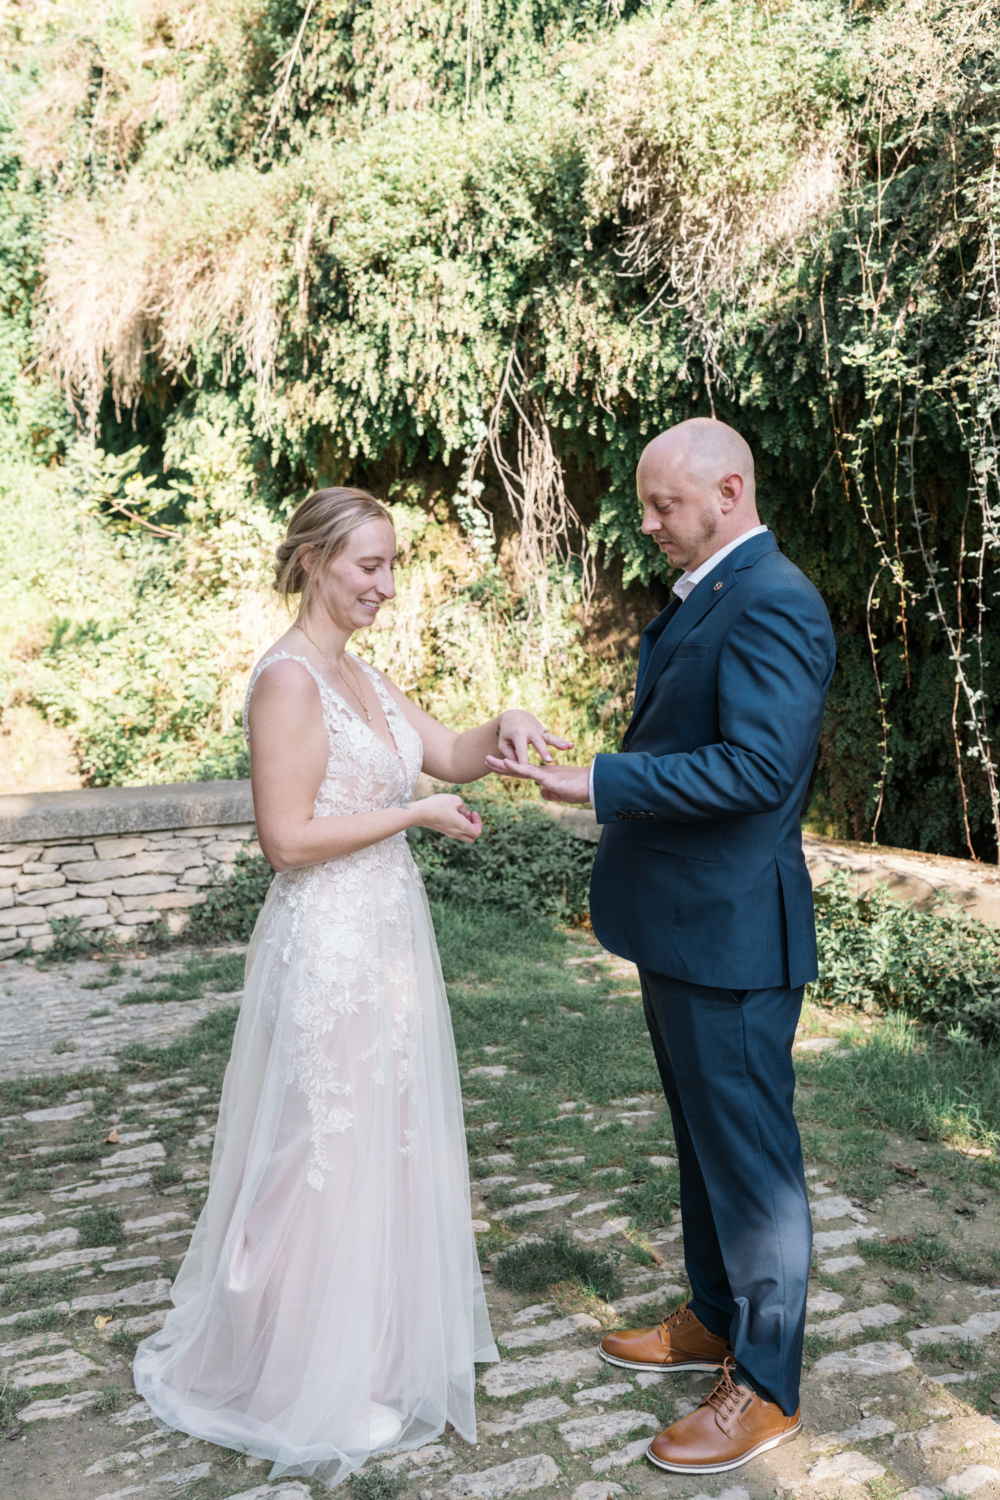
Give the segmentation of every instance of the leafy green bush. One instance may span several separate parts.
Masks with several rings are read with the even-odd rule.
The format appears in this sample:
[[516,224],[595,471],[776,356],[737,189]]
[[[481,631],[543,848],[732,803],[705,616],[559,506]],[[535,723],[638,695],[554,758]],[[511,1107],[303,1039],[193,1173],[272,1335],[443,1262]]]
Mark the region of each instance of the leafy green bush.
[[493,905],[527,916],[577,920],[586,914],[594,846],[568,832],[559,822],[533,802],[506,800],[482,790],[466,797],[467,804],[481,813],[485,834],[472,845],[464,845],[426,828],[413,829],[406,835],[431,900],[474,906]]
[[834,1004],[847,1003],[867,1012],[898,1009],[925,1021],[960,1027],[978,1036],[991,1037],[1000,1032],[1000,928],[972,919],[950,905],[925,913],[892,900],[882,884],[860,897],[852,877],[839,872],[815,891],[820,974],[813,991],[814,998]]
[[237,854],[233,874],[227,879],[207,888],[206,901],[193,909],[186,936],[195,942],[248,941],[273,878],[273,871],[261,854],[252,855],[244,848]]
[[51,917],[49,924],[53,939],[49,947],[43,951],[41,958],[42,964],[88,958],[102,951],[104,947],[104,934],[101,930],[83,929],[81,917]]

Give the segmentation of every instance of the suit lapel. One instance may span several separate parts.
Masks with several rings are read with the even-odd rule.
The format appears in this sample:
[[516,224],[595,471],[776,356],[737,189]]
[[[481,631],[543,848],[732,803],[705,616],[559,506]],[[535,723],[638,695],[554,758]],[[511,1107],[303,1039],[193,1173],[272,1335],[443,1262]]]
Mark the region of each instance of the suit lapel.
[[[778,550],[772,532],[751,539],[736,548],[702,579],[681,606],[671,613],[672,605],[654,620],[643,636],[633,713],[630,725],[634,723],[653,686],[679,644],[722,598],[726,597],[736,581],[737,573],[752,565],[766,552]],[[651,638],[647,654],[647,637]]]
[[661,613],[656,617],[644,631],[641,639],[636,681],[636,697],[638,694],[651,656],[657,643],[680,607],[681,601],[675,596]]

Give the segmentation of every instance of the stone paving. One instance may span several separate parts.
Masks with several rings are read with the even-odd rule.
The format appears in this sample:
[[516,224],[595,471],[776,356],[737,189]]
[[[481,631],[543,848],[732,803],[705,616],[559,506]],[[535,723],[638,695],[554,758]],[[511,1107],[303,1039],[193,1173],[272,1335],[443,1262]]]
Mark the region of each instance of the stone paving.
[[[207,994],[201,999],[138,1004],[119,1004],[122,995],[179,970],[192,951],[178,947],[157,955],[124,958],[118,967],[123,971],[118,978],[109,978],[113,968],[108,961],[92,960],[39,968],[33,959],[0,961],[0,1003],[3,1007],[0,1078],[76,1072],[92,1068],[108,1072],[118,1071],[116,1055],[128,1042],[163,1043],[174,1039],[211,1010],[238,1001],[238,993]],[[212,950],[213,954],[243,950],[228,948]]]
[[[945,1495],[1000,1499],[1000,1380],[989,1414],[976,1410],[969,1393],[984,1368],[997,1368],[1000,1286],[919,1273],[918,1315],[893,1297],[901,1278],[863,1255],[873,1241],[943,1226],[948,1186],[922,1180],[920,1142],[893,1140],[901,1185],[862,1205],[840,1193],[823,1162],[807,1166],[818,1241],[803,1395],[804,1432],[796,1441],[734,1472],[694,1480],[652,1469],[642,1453],[659,1427],[693,1409],[712,1386],[710,1377],[629,1373],[602,1363],[595,1352],[603,1328],[657,1321],[686,1291],[680,1226],[675,1221],[646,1237],[655,1261],[626,1268],[625,1295],[614,1305],[553,1290],[546,1301],[503,1291],[487,1275],[487,1292],[503,1360],[479,1373],[479,1442],[469,1446],[452,1431],[417,1452],[390,1454],[382,1462],[403,1477],[413,1500],[485,1500],[539,1491],[576,1500],[608,1500],[621,1493],[701,1500],[760,1500],[771,1497],[943,1500]],[[1,1121],[9,1142],[7,1188],[26,1159],[34,1164],[30,1189],[0,1204],[0,1378],[6,1388],[31,1393],[0,1445],[0,1495],[6,1500],[123,1500],[130,1496],[313,1500],[328,1492],[315,1481],[267,1482],[268,1465],[164,1428],[131,1389],[127,1340],[162,1325],[175,1271],[204,1198],[216,1101],[182,1071],[163,1081],[129,1083],[112,1113],[97,1113],[94,1087],[67,1088],[56,1105],[32,1105]],[[92,1031],[88,1008],[114,999],[111,990],[86,990],[102,966],[83,963],[48,972],[8,963],[0,972],[16,1054],[5,1059],[6,1074],[52,1071],[52,1045],[68,1035],[78,1051],[54,1054],[59,1066],[109,1068],[122,1041],[175,1036],[210,1006],[237,998],[115,1008],[109,1027]],[[480,1232],[502,1223],[524,1237],[561,1226],[586,1241],[625,1248],[628,1219],[615,1213],[614,1168],[593,1173],[591,1190],[558,1195],[544,1179],[545,1160],[519,1170],[504,1151],[473,1162],[473,1217]],[[78,1225],[86,1210],[109,1203],[124,1218],[125,1244],[80,1247]],[[997,1195],[982,1193],[973,1219],[963,1220],[964,1251],[984,1257],[997,1243]],[[659,1121],[661,1104],[651,1098],[604,1109],[565,1100],[595,1133],[614,1120]],[[470,1120],[478,1116],[502,1065],[468,1070]],[[180,1131],[180,1182],[158,1186],[157,1167]],[[146,977],[178,967],[174,953],[137,962]],[[90,1139],[107,1151],[85,1162],[73,1161],[71,1145]],[[516,1201],[491,1210],[490,1195],[501,1185]],[[594,945],[594,961],[612,968]]]

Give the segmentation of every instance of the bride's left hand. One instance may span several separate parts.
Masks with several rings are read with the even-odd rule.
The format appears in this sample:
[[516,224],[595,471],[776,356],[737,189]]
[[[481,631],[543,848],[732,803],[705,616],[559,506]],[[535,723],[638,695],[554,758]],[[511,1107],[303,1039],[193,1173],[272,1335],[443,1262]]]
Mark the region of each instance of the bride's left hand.
[[553,764],[548,746],[563,750],[572,749],[572,743],[560,736],[545,730],[540,721],[526,710],[506,710],[499,716],[497,758],[527,764],[529,746],[534,747],[545,764]]

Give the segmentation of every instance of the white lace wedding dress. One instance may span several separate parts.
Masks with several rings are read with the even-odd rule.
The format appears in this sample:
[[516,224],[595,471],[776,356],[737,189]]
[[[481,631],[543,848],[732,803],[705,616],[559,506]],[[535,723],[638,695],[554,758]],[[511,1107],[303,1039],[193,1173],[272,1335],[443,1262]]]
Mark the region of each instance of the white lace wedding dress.
[[[222,1095],[208,1198],[173,1288],[173,1306],[162,1329],[139,1345],[134,1365],[135,1386],[161,1421],[190,1435],[275,1462],[270,1476],[312,1475],[333,1485],[360,1466],[379,1443],[372,1403],[396,1413],[403,1426],[397,1445],[413,1449],[441,1434],[448,1420],[467,1441],[475,1441],[474,1362],[497,1360],[474,1244],[459,1079],[449,1013],[423,885],[402,833],[356,853],[276,875],[248,948],[244,997]],[[422,744],[373,671],[351,658],[375,686],[398,751],[395,755],[302,657],[294,657],[310,670],[319,689],[329,744],[327,772],[314,807],[318,818],[406,804],[412,796],[421,764]],[[277,651],[257,666],[246,702],[262,669],[291,654]]]

